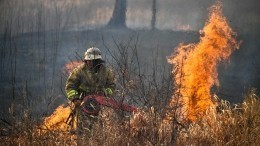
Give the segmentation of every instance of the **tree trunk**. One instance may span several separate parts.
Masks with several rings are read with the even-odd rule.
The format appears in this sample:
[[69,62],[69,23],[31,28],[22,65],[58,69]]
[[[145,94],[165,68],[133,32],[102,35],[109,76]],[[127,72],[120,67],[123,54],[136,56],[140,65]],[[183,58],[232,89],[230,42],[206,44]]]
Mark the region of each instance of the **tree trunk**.
[[156,0],[153,0],[152,7],[152,13],[151,26],[152,29],[156,29],[156,25],[155,27],[156,23],[156,15],[157,11],[156,4]]
[[125,0],[116,0],[115,2],[115,6],[113,12],[113,14],[108,24],[109,27],[118,27],[125,28],[126,26],[126,9],[127,1]]

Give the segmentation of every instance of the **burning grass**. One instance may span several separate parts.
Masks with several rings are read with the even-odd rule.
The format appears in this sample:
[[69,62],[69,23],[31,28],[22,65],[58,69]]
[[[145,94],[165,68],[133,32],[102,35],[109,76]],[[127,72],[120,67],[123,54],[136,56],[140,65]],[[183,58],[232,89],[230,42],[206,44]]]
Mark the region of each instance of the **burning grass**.
[[239,44],[235,38],[236,34],[231,28],[228,23],[225,17],[222,13],[222,6],[220,2],[216,3],[218,4],[211,6],[209,18],[204,27],[201,31],[201,35],[200,40],[197,44],[189,44],[187,45],[181,44],[176,48],[177,52],[168,59],[168,62],[174,66],[174,74],[173,80],[175,81],[175,85],[178,89],[176,91],[173,95],[170,105],[172,108],[176,103],[176,102],[180,103],[182,107],[181,111],[184,116],[181,120],[194,121],[204,114],[206,110],[212,106],[214,106],[214,102],[212,97],[211,88],[214,86],[218,87],[219,85],[217,68],[220,63],[228,60],[230,56],[233,51],[239,48]]
[[256,96],[253,91],[246,96],[245,100],[242,104],[236,105],[230,105],[229,102],[221,100],[217,108],[217,112],[212,112],[212,110],[215,111],[215,109],[210,109],[207,113],[204,118],[194,123],[190,124],[188,128],[184,131],[180,131],[180,139],[181,143],[188,144],[193,144],[198,145],[202,143],[204,144],[225,145],[259,145],[260,143],[260,100],[259,96]]
[[79,144],[92,145],[167,145],[171,144],[184,145],[260,145],[260,98],[254,92],[250,92],[246,97],[243,103],[236,105],[231,105],[226,101],[220,100],[217,109],[211,109],[207,111],[205,116],[195,122],[181,126],[173,122],[171,126],[167,125],[161,126],[162,117],[153,109],[141,110],[127,118],[122,118],[113,110],[109,108],[103,109],[100,118],[103,124],[95,123],[93,131],[90,135],[87,131],[79,135],[74,134],[66,131],[55,129],[45,129],[44,132],[39,132],[39,126],[34,122],[29,119],[24,118],[22,122],[14,124],[10,136],[1,136],[0,139],[2,145],[75,145]]
[[71,110],[72,109],[68,106],[62,105],[57,108],[56,109],[52,115],[44,119],[44,120],[41,127],[42,130],[49,130],[53,131],[57,130],[64,131],[68,130],[68,125],[65,123],[70,114]]

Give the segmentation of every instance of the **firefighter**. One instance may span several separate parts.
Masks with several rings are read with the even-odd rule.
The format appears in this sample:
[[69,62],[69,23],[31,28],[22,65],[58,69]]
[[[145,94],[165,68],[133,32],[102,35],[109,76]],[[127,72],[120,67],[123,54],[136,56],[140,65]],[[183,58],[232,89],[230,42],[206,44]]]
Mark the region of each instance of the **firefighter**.
[[[87,101],[85,104],[87,105],[82,105],[82,97],[85,97],[89,95],[96,94],[103,95],[108,97],[114,94],[115,88],[115,78],[113,72],[105,66],[105,63],[101,55],[101,51],[95,47],[91,47],[85,52],[84,59],[84,63],[73,70],[67,80],[65,90],[68,98],[74,105],[76,117],[78,118],[78,122],[77,129],[81,128],[82,131],[85,127],[86,128],[91,131],[92,127],[94,121],[95,122],[98,114],[92,115],[81,114],[82,112],[80,109],[81,106],[85,106],[88,107],[88,110],[93,110],[100,109],[99,105],[93,101]],[[85,126],[80,125],[86,123],[89,125]]]

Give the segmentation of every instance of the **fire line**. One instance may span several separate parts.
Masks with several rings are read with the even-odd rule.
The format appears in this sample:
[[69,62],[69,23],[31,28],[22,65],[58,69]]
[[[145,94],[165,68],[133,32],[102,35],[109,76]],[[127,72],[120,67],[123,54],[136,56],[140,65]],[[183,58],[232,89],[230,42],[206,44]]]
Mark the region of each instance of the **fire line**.
[[[187,45],[181,44],[176,48],[176,52],[168,58],[168,62],[173,65],[175,77],[174,75],[173,79],[177,88],[178,88],[173,95],[170,102],[170,107],[173,108],[178,104],[182,109],[177,110],[179,117],[183,120],[195,121],[203,115],[208,108],[214,105],[214,101],[212,99],[211,87],[215,86],[219,86],[217,66],[220,62],[227,61],[233,51],[239,48],[239,43],[235,40],[236,33],[232,30],[227,21],[225,17],[222,13],[222,6],[221,2],[217,2],[217,4],[213,5],[210,9],[209,18],[204,27],[200,32],[201,34],[200,41],[195,44],[189,44]],[[174,115],[171,110],[166,117],[168,119],[172,119]]]

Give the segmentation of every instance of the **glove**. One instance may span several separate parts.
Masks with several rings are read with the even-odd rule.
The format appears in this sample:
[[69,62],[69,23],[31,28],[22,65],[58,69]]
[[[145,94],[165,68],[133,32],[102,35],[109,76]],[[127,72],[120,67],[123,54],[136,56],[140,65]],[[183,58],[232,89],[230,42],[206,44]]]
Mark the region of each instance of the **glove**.
[[113,93],[112,89],[110,88],[106,88],[104,89],[103,90],[103,91],[106,97],[107,96],[114,94]]
[[79,107],[80,106],[82,101],[78,98],[75,98],[71,101],[74,103],[75,107]]

